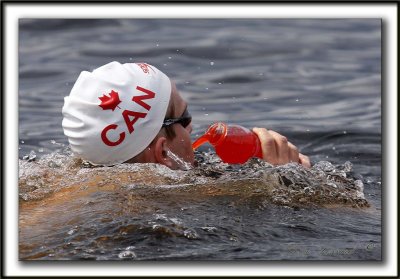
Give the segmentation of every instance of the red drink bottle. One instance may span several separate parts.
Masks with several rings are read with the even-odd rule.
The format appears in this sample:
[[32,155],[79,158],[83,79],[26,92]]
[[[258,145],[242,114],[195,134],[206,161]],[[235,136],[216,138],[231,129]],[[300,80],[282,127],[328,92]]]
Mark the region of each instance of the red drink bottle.
[[248,129],[239,125],[227,124],[221,122],[217,122],[210,126],[207,130],[204,135],[197,139],[192,146],[194,150],[206,142],[208,142],[214,146],[216,152],[223,162],[233,164],[241,164],[247,162],[249,158],[255,157],[262,158],[262,149],[257,135]]

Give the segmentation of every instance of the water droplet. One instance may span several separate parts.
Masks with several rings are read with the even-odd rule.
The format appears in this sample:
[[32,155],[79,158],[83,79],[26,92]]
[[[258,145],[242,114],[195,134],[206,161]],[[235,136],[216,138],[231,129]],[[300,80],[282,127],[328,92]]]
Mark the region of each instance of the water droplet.
[[28,160],[28,162],[34,161],[36,158],[36,154],[32,149],[29,154],[24,156],[23,155],[23,160]]
[[204,89],[209,90],[209,88],[207,87]]
[[39,148],[38,151],[39,152],[41,153],[45,150],[43,148]]
[[332,150],[336,150],[336,149],[333,145]]
[[129,60],[132,60],[132,57],[130,57]]
[[119,253],[118,257],[121,258],[135,258],[137,257],[135,253],[136,252],[130,251],[124,251],[120,253]]
[[347,134],[347,131],[343,131],[343,134]]
[[157,42],[156,47],[159,47],[159,44]]
[[181,50],[177,49],[176,52],[179,52]]
[[238,242],[238,238],[234,236],[231,236],[229,240],[236,242]]
[[205,231],[209,232],[213,232],[217,231],[217,228],[215,227],[211,227],[205,226],[207,227],[201,227],[201,229],[203,229]]
[[210,114],[207,113],[203,115],[207,116]]
[[305,130],[308,132],[311,130],[309,129]]
[[213,66],[214,64],[213,60],[212,62],[211,60],[210,65]]
[[78,227],[76,226],[74,227],[66,233],[69,235],[71,235],[75,233],[76,231],[77,233]]
[[168,57],[168,59],[172,59],[172,57]]
[[296,102],[299,102],[299,99],[296,99]]
[[199,236],[195,230],[191,229],[186,229],[183,233],[186,238],[191,239],[198,239],[199,237]]
[[21,141],[22,145],[24,142],[22,139]]
[[56,144],[56,141],[55,140],[51,140],[50,143],[52,144]]

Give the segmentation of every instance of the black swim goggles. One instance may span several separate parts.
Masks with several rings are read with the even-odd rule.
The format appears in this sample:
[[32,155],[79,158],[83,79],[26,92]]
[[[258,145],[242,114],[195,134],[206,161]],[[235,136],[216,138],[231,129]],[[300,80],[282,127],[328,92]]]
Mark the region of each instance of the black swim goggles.
[[164,121],[162,127],[167,127],[174,124],[178,123],[180,124],[185,128],[191,123],[192,119],[192,117],[186,108],[182,115],[178,118],[168,118],[164,119]]

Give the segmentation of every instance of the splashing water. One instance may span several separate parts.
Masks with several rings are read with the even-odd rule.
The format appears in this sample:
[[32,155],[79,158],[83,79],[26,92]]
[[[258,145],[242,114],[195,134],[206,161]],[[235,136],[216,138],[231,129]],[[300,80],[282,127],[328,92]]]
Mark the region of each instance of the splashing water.
[[179,167],[182,170],[189,170],[193,168],[191,164],[185,161],[181,158],[172,152],[173,151],[167,150],[167,156],[171,158]]
[[[350,161],[340,166],[335,166],[328,162],[322,161],[307,169],[296,163],[275,167],[255,157],[242,165],[230,165],[223,163],[213,151],[204,153],[194,152],[199,165],[195,169],[171,152],[167,155],[176,161],[182,170],[172,170],[162,165],[154,164],[121,164],[110,167],[92,166],[72,156],[69,150],[44,156],[34,161],[19,160],[19,191],[20,201],[19,219],[20,259],[140,259],[169,258],[175,256],[153,251],[154,241],[168,238],[179,246],[183,240],[198,241],[201,249],[209,249],[204,234],[213,235],[223,241],[226,236],[228,242],[240,242],[240,238],[231,232],[239,223],[234,210],[242,211],[252,207],[251,215],[264,210],[272,205],[291,208],[330,208],[340,206],[360,208],[368,207],[369,203],[364,197],[362,180],[352,178]],[[254,237],[263,232],[261,226],[259,231],[255,233]],[[185,254],[191,251],[181,250]],[[230,229],[230,221],[234,226]],[[180,253],[174,255],[181,257]]]
[[369,205],[363,194],[364,189],[362,179],[352,177],[352,163],[346,162],[342,165],[335,166],[326,161],[317,162],[310,170],[295,163],[280,166],[273,166],[266,162],[256,158],[250,159],[246,164],[238,165],[231,165],[221,162],[220,158],[212,151],[203,153],[196,151],[195,154],[198,164],[196,168],[172,152],[168,150],[167,155],[179,166],[180,170],[172,170],[164,166],[156,164],[121,164],[111,167],[94,167],[75,157],[66,149],[61,153],[56,152],[34,161],[26,160],[19,160],[19,181],[20,199],[26,201],[42,199],[56,192],[72,187],[90,187],[94,185],[99,187],[110,186],[121,188],[134,184],[144,186],[159,187],[183,185],[187,186],[200,184],[215,188],[220,188],[221,193],[236,191],[240,195],[245,195],[247,189],[251,188],[269,198],[273,203],[289,205],[294,204],[301,204],[305,205],[316,204],[324,205],[329,204],[347,204],[354,207],[363,207]]

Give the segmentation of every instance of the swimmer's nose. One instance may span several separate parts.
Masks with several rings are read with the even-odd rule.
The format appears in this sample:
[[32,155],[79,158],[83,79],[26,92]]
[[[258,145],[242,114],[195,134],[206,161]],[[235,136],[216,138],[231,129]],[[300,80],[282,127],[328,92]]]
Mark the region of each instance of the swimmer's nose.
[[190,134],[191,134],[193,130],[192,125],[192,123],[190,123],[186,128],[189,133]]

